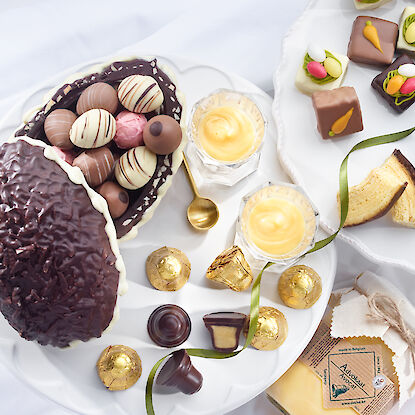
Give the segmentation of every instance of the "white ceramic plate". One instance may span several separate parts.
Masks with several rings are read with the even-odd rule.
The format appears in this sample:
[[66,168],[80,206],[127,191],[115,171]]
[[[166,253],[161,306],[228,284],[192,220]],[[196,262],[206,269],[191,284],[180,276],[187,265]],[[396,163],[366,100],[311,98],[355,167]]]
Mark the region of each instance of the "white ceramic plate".
[[[54,401],[83,415],[102,415],[145,414],[144,393],[147,376],[154,363],[170,351],[154,346],[147,333],[146,326],[149,315],[159,304],[172,303],[180,305],[190,314],[193,326],[190,337],[182,347],[195,347],[210,348],[210,339],[201,317],[207,313],[222,310],[249,312],[250,292],[238,293],[215,287],[204,277],[207,268],[217,255],[232,244],[235,231],[235,223],[241,197],[267,179],[284,180],[285,176],[278,165],[275,128],[271,122],[258,171],[232,188],[210,186],[200,188],[201,192],[218,201],[221,215],[219,222],[209,233],[195,233],[186,221],[186,207],[193,197],[183,172],[179,170],[172,186],[156,211],[152,220],[140,229],[137,238],[122,245],[121,250],[126,264],[130,290],[120,301],[121,318],[112,331],[100,339],[94,340],[69,350],[58,350],[22,340],[4,319],[0,318],[0,357],[9,368],[28,384]],[[261,352],[250,348],[234,358],[223,361],[191,358],[204,377],[204,385],[200,392],[192,396],[180,394],[166,395],[155,390],[154,398],[156,414],[183,414],[216,415],[232,410],[256,396],[286,371],[308,343],[320,320],[332,288],[336,267],[336,253],[333,245],[320,252],[308,256],[303,263],[311,266],[322,276],[323,292],[319,301],[309,310],[291,310],[282,304],[277,293],[277,275],[267,274],[263,280],[261,304],[277,306],[285,315],[289,326],[289,335],[282,347],[274,352]],[[187,96],[188,111],[194,102],[217,88],[230,88],[255,94],[267,117],[271,117],[271,99],[254,85],[239,77],[205,65],[199,65],[177,58],[160,58],[176,72],[179,86]],[[103,386],[96,375],[95,364],[101,351],[109,344],[125,344],[137,350],[143,362],[143,374],[137,384],[127,391],[109,392]],[[172,293],[155,291],[147,281],[144,265],[146,257],[154,250],[164,245],[177,247],[187,254],[193,266],[189,283],[182,290]],[[52,79],[46,84],[33,90],[31,94],[10,111],[5,121],[0,124],[0,137],[8,137],[27,109],[39,102],[46,91],[63,80],[70,73],[83,70],[95,62],[73,69]]]
[[[315,116],[310,97],[302,94],[293,86],[296,72],[303,58],[309,42],[316,42],[326,49],[346,55],[353,21],[359,15],[370,15],[397,22],[404,7],[414,4],[410,1],[398,0],[366,13],[358,12],[354,7],[352,0],[312,0],[303,14],[290,30],[284,41],[283,55],[279,69],[274,75],[275,97],[273,105],[273,114],[278,126],[279,136],[279,156],[283,166],[294,182],[303,186],[320,211],[322,227],[331,233],[337,229],[339,222],[336,200],[338,189],[338,173],[341,162],[353,145],[366,138],[406,129],[415,125],[415,104],[401,115],[394,112],[370,85],[372,79],[384,69],[350,62],[343,86],[355,86],[362,108],[364,131],[345,137],[328,140],[323,140],[317,130]],[[361,251],[378,260],[401,264],[410,269],[415,270],[413,251],[415,238],[415,230],[399,226],[393,223],[389,215],[366,224],[342,230],[340,236]],[[352,154],[349,161],[349,185],[357,184],[366,177],[371,169],[383,163],[391,154],[395,148],[400,149],[407,158],[415,164],[415,134],[399,142],[362,150]]]

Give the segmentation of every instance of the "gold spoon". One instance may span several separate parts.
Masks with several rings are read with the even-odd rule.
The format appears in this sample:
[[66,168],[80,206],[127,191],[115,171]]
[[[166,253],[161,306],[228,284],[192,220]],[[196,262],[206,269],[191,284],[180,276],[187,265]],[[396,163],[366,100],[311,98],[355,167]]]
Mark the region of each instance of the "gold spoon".
[[183,152],[183,161],[186,172],[195,197],[187,209],[187,217],[190,224],[197,230],[207,230],[213,227],[217,222],[219,218],[219,211],[217,205],[210,199],[201,197],[198,191],[192,174],[189,167],[185,154]]

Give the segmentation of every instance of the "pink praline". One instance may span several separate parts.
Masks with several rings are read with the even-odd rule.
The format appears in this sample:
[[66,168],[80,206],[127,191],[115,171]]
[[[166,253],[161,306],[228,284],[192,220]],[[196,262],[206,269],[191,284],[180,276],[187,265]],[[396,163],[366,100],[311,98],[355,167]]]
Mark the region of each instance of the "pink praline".
[[71,150],[65,150],[60,148],[56,146],[53,146],[53,148],[60,158],[62,159],[69,164],[72,165],[75,158],[75,153]]
[[143,130],[147,122],[146,117],[142,114],[135,113],[128,111],[122,111],[117,115],[116,120],[116,133],[114,139],[117,146],[122,149],[130,149],[139,146],[144,145],[143,136]]

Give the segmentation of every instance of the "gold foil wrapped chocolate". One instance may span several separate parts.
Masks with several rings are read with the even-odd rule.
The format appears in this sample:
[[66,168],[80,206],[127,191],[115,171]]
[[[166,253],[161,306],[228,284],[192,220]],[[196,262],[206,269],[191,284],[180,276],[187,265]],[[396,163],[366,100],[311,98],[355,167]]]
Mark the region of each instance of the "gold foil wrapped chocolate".
[[[288,326],[284,314],[275,308],[271,307],[260,307],[257,328],[251,344],[255,348],[259,350],[264,350],[268,351],[278,349],[284,342],[288,334]],[[244,330],[244,334],[246,337],[248,330],[248,324]]]
[[280,277],[278,285],[278,290],[281,300],[288,306],[297,309],[305,309],[313,306],[320,296],[322,291],[322,284],[320,276],[310,267],[303,265],[296,265],[285,270]]
[[183,287],[189,279],[191,268],[190,262],[186,255],[181,251],[175,248],[166,247],[162,247],[149,255],[146,262],[146,271],[149,282],[157,289],[163,291],[176,291]]
[[117,345],[113,346],[108,346],[101,354],[97,362],[97,371],[101,380],[108,389],[112,391],[128,389],[137,382],[141,375],[142,369],[141,360],[136,351],[127,346],[121,345]]
[[224,251],[216,258],[207,271],[206,276],[209,279],[226,285],[231,289],[235,291],[242,291],[248,289],[253,280],[252,271],[241,250],[238,246],[234,246]]

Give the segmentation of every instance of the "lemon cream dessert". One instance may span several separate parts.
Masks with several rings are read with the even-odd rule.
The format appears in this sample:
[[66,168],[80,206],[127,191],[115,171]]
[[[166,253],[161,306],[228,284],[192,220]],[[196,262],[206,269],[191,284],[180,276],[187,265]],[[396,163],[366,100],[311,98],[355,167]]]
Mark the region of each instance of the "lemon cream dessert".
[[240,221],[243,235],[250,247],[262,256],[271,260],[276,259],[288,259],[298,256],[312,246],[317,226],[316,213],[311,203],[305,195],[293,185],[271,185],[262,188],[246,198],[246,202],[242,210]]
[[259,149],[264,136],[265,123],[260,111],[254,102],[247,96],[234,91],[222,90],[200,101],[196,106],[192,117],[191,130],[191,136],[199,151],[220,164],[234,164],[246,160]]

